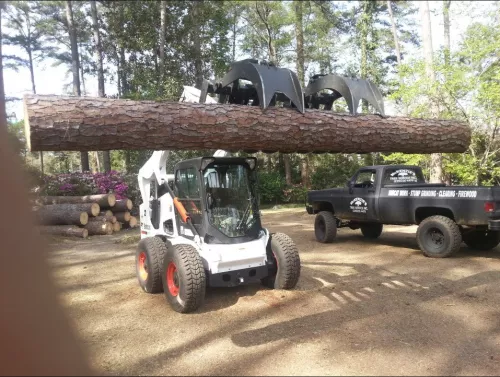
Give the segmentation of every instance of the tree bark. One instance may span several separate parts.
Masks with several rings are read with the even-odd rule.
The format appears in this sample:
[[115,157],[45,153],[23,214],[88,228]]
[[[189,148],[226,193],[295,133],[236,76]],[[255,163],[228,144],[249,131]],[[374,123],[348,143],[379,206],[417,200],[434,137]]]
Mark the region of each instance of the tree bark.
[[[65,213],[84,212],[91,216],[97,216],[100,211],[100,206],[96,203],[83,203],[79,204],[67,203],[63,203],[59,204],[52,204],[43,206],[38,209],[37,213],[43,210],[43,213],[48,213],[61,214],[63,217]],[[63,223],[59,225],[64,225],[68,223]],[[54,225],[58,225],[60,224],[51,224]]]
[[113,232],[113,226],[112,224],[108,222],[104,223],[100,222],[89,222],[84,228],[87,230],[89,235],[111,235]]
[[305,86],[304,75],[305,65],[304,46],[303,23],[303,1],[295,1],[295,16],[296,18],[295,23],[295,27],[297,50],[297,60],[296,64],[297,74],[299,81],[301,85]]
[[290,185],[292,184],[292,178],[291,167],[290,156],[287,154],[283,154],[283,159],[285,170],[285,179],[287,184]]
[[[428,0],[420,1],[420,11],[422,26],[422,31],[424,54],[426,73],[432,84],[435,80],[435,74],[433,66],[433,56],[432,33]],[[442,155],[439,153],[434,153],[431,155],[430,172],[430,183],[441,183],[443,178],[442,159]],[[432,116],[437,118],[439,114],[435,103],[431,100],[430,104],[431,114]]]
[[102,211],[97,215],[100,216],[104,216],[109,219],[110,219],[109,221],[114,217],[113,212],[110,210],[105,210],[107,211]]
[[124,223],[122,222],[127,222],[129,221],[131,217],[130,212],[126,211],[127,212],[115,212],[113,213],[117,220],[118,221]]
[[41,234],[48,235],[58,235],[62,236],[71,237],[88,238],[88,230],[84,228],[80,228],[76,226],[68,225],[55,225],[53,226],[38,226],[37,228]]
[[2,11],[6,5],[2,2],[0,2],[0,125],[6,125],[7,116],[6,115],[5,97],[4,84],[3,76],[2,47],[2,30],[1,25],[2,21]]
[[110,208],[115,206],[116,200],[115,194],[103,194],[80,196],[42,196],[36,201],[46,205],[49,204],[74,204],[93,203],[97,203],[101,209]]
[[166,26],[167,4],[166,0],[161,0],[160,5],[160,16],[161,20],[160,24],[159,49],[160,66],[159,85],[159,95],[162,96],[163,94],[163,89],[165,74],[165,48]]
[[396,55],[398,66],[401,64],[401,55],[399,43],[399,39],[398,37],[396,23],[393,14],[392,8],[392,4],[391,0],[388,0],[387,3],[388,10],[390,18],[391,23],[394,42]]
[[53,205],[48,206],[43,206],[36,210],[34,214],[37,220],[40,225],[87,225],[89,217],[88,212],[77,209],[71,210]]
[[450,18],[449,11],[451,3],[451,0],[443,0],[443,7],[444,29],[444,53],[445,63],[447,67],[450,63],[450,52],[451,48],[450,33]]
[[129,199],[127,198],[125,199],[117,200],[114,206],[113,207],[113,211],[116,212],[124,212],[132,210],[133,206],[133,202]]
[[89,221],[94,222],[108,222],[112,224],[116,223],[117,221],[116,217],[114,216],[109,217],[107,216],[97,216],[95,217],[91,217],[90,216]]
[[262,151],[266,153],[279,151],[284,153],[331,152],[351,153],[390,152],[418,153],[449,152],[461,153],[467,150],[471,139],[471,131],[467,124],[455,120],[421,119],[402,117],[381,117],[377,115],[353,115],[308,109],[304,115],[290,108],[269,108],[264,112],[258,107],[221,104],[202,104],[182,102],[133,101],[119,99],[33,95],[26,94],[24,98],[25,112],[25,131],[28,149],[32,151],[44,150],[63,151],[124,149],[175,150],[223,149],[230,151]]

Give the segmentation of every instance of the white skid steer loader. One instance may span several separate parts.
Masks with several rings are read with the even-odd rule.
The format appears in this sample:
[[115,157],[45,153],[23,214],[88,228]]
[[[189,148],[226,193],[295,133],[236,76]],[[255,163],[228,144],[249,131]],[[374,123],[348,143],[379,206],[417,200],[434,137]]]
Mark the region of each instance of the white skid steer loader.
[[[231,157],[224,151],[219,150],[213,156],[196,158],[177,163],[172,174],[167,174],[166,167],[169,151],[155,151],[152,156],[139,171],[138,179],[142,200],[140,211],[141,240],[136,253],[136,272],[140,286],[146,293],[158,293],[163,291],[168,302],[175,311],[185,313],[196,310],[204,301],[206,286],[227,287],[259,282],[270,288],[281,289],[293,289],[300,277],[300,259],[297,247],[289,236],[282,233],[271,234],[262,227],[257,195],[256,158]],[[180,101],[199,102],[201,91],[193,87],[186,86]],[[217,102],[207,95],[205,102]]]

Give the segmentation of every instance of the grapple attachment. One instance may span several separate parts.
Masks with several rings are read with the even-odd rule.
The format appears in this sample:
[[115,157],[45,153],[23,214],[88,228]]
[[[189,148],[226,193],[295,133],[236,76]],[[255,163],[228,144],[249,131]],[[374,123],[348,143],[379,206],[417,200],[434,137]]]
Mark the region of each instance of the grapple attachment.
[[[344,98],[352,115],[356,115],[360,100],[364,99],[373,106],[378,113],[384,116],[384,106],[382,94],[378,88],[370,81],[362,79],[353,79],[332,74],[326,75],[316,75],[312,77],[307,86],[304,93],[307,107],[318,109],[320,104],[324,105],[325,110],[331,110],[334,101],[342,97]],[[326,93],[317,93],[326,89],[334,91],[330,94]]]
[[[270,63],[253,59],[248,59],[232,63],[231,68],[220,81],[214,83],[207,80],[204,81],[201,90],[200,103],[205,101],[207,93],[214,93],[219,95],[219,103],[243,104],[244,105],[260,106],[263,110],[270,106],[274,105],[276,101],[281,101],[285,103],[285,106],[297,108],[301,113],[305,112],[304,96],[300,83],[296,74],[290,70],[285,68],[279,68]],[[250,81],[252,84],[242,84],[240,80]]]

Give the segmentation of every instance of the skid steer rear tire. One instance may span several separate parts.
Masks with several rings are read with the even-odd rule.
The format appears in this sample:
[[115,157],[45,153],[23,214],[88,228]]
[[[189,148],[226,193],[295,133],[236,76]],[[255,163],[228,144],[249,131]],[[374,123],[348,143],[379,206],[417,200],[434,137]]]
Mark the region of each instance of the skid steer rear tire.
[[336,238],[337,232],[337,222],[332,212],[328,211],[321,211],[316,215],[314,227],[316,240],[322,243],[331,243]]
[[150,237],[142,239],[139,243],[136,253],[136,273],[140,285],[143,290],[148,293],[160,293],[163,289],[161,277],[162,273],[163,259],[167,249],[166,245],[163,240],[157,237]]
[[197,251],[193,246],[185,244],[178,244],[169,247],[165,256],[163,263],[162,283],[165,296],[172,308],[179,313],[186,313],[194,311],[201,306],[205,298],[206,284],[206,276],[201,257]]
[[269,275],[262,279],[262,283],[266,286],[273,289],[293,289],[299,280],[301,267],[298,249],[293,240],[288,235],[281,233],[275,233],[271,235],[267,248],[268,260],[273,262],[269,264]]

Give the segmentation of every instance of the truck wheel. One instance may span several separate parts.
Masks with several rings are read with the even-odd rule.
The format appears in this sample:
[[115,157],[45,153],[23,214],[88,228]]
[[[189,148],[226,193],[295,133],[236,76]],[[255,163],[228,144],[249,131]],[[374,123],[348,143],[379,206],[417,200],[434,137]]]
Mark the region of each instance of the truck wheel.
[[136,253],[136,273],[140,285],[143,290],[148,293],[159,293],[163,290],[161,278],[162,265],[164,256],[166,252],[167,248],[163,240],[157,237],[150,237],[142,239],[139,243]]
[[383,224],[377,223],[371,223],[367,224],[362,224],[361,227],[361,231],[364,237],[372,239],[376,239],[377,238],[381,235],[383,228]]
[[178,244],[168,248],[163,263],[163,267],[162,280],[164,293],[168,302],[175,311],[182,313],[187,313],[195,310],[202,305],[205,297],[206,283],[206,276],[201,257],[197,251],[193,246],[185,244]]
[[472,230],[463,234],[463,241],[469,248],[483,251],[487,251],[492,249],[499,245],[500,241],[500,232],[494,231],[484,231]]
[[336,220],[332,212],[326,211],[321,211],[316,215],[314,227],[315,231],[316,240],[322,243],[329,243],[333,241],[336,237],[337,233],[337,225]]
[[273,262],[269,266],[269,275],[262,279],[262,283],[266,286],[273,289],[291,289],[295,287],[299,279],[301,267],[299,253],[297,247],[292,239],[288,235],[281,233],[275,233],[271,235],[268,245],[268,259]]
[[444,216],[432,216],[423,220],[420,224],[417,231],[417,241],[420,248],[427,257],[441,258],[448,257],[460,249],[462,238],[458,225],[451,219]]

